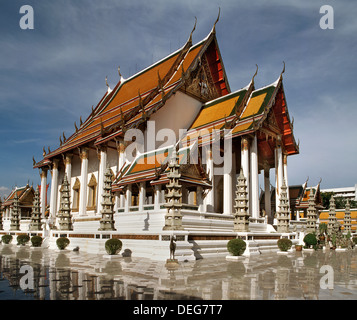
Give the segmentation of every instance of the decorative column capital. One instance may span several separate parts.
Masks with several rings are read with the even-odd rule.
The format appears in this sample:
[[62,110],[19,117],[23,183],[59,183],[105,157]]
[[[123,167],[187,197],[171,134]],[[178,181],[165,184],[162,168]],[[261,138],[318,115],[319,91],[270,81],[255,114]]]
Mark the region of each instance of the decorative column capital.
[[59,160],[58,159],[54,159],[52,162],[53,166],[52,164],[52,169],[58,169],[59,164]]
[[276,140],[276,148],[281,148],[282,146],[282,139],[281,135],[277,135]]
[[46,178],[47,178],[47,171],[48,169],[46,168],[42,168],[41,173],[40,171],[40,175],[41,179]]
[[247,151],[249,147],[249,141],[247,137],[242,137],[241,142],[241,147],[242,151]]
[[100,162],[101,159],[101,154],[102,152],[106,152],[107,150],[107,146],[105,145],[100,145],[96,147],[97,153],[97,157]]
[[82,148],[80,152],[80,155],[79,156],[81,160],[85,160],[88,159],[89,149],[87,148]]
[[126,144],[123,142],[121,141],[116,143],[117,151],[120,154],[125,152],[126,148]]
[[66,165],[71,164],[73,156],[73,154],[69,153],[67,153],[64,157],[64,164]]

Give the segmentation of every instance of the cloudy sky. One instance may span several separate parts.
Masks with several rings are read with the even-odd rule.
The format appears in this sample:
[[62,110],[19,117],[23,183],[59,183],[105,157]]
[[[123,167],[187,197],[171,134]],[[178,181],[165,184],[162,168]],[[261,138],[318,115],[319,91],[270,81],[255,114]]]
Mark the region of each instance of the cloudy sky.
[[[32,156],[38,161],[42,158],[42,149],[49,146],[53,150],[59,146],[59,137],[64,132],[67,137],[74,132],[74,122],[89,115],[92,105],[96,105],[106,90],[105,76],[112,88],[119,79],[117,69],[120,65],[123,76],[127,78],[182,46],[191,32],[196,16],[198,21],[192,41],[197,42],[207,37],[221,7],[221,16],[217,28],[217,37],[231,89],[236,90],[248,84],[258,63],[259,71],[256,81],[256,87],[268,85],[277,79],[285,63],[284,85],[290,114],[294,119],[294,135],[300,142],[300,155],[289,157],[289,184],[302,184],[309,176],[309,185],[316,185],[322,177],[322,188],[353,186],[357,183],[356,161],[357,157],[357,107],[356,100],[357,6],[354,1],[286,0],[223,0],[219,1],[189,0],[172,1],[168,0],[106,0],[100,1],[78,0],[0,0],[0,195],[6,195],[12,187],[40,183],[39,171],[32,168]],[[21,30],[19,22],[22,16],[19,12],[22,5],[31,5],[34,11],[34,30]],[[320,8],[323,4],[333,7],[334,29],[320,29]]]

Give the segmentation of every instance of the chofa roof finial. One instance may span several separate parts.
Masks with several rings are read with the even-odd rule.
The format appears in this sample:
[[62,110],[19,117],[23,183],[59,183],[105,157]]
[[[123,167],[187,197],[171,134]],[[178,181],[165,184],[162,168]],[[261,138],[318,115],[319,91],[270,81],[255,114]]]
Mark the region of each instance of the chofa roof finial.
[[283,69],[281,73],[281,76],[284,72],[285,74],[285,61],[283,61]]
[[189,40],[190,43],[192,43],[192,37],[194,30],[195,32],[197,22],[197,18],[195,15],[195,23],[190,35]]
[[254,80],[258,72],[258,66],[256,63],[256,71],[252,78],[252,82],[254,83]]
[[217,23],[218,23],[220,16],[220,8],[219,6],[219,11],[218,16],[214,24],[213,28],[212,32],[213,31],[214,34],[215,32],[215,28]]

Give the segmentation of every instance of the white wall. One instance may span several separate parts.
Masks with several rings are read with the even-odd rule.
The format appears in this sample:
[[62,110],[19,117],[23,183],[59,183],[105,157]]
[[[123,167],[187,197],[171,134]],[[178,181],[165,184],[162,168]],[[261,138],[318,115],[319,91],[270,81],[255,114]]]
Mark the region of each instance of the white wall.
[[[162,129],[168,128],[174,131],[176,136],[175,142],[179,137],[179,129],[188,129],[197,115],[201,108],[202,104],[201,102],[185,94],[180,92],[176,92],[166,103],[159,111],[151,116],[150,121],[155,121],[155,137],[157,137],[157,133]],[[152,131],[148,133],[148,128],[145,133],[145,138],[149,136],[150,138],[153,137]],[[160,141],[157,141],[155,147],[156,148],[160,147],[164,142]],[[154,149],[149,147],[147,151]]]

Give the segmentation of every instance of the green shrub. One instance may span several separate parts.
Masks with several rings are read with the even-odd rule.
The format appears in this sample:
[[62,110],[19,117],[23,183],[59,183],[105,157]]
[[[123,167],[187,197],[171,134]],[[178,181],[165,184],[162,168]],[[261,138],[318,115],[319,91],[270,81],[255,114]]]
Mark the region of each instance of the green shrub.
[[277,243],[278,246],[281,251],[288,251],[292,246],[292,241],[290,239],[284,238],[282,238],[278,240]]
[[241,256],[244,252],[246,248],[246,243],[244,240],[240,239],[231,239],[227,244],[227,250],[234,256]]
[[106,252],[110,255],[114,255],[118,253],[121,249],[122,248],[122,244],[121,240],[112,238],[114,239],[110,239],[105,242],[105,246]]
[[30,241],[30,237],[27,235],[18,235],[17,238],[17,244],[20,245],[24,245]]
[[31,239],[32,246],[35,247],[41,247],[42,243],[43,240],[41,236],[33,236]]
[[68,238],[64,237],[59,237],[61,238],[58,238],[56,242],[57,246],[60,250],[63,250],[69,245],[70,241]]
[[306,246],[309,248],[312,246],[318,245],[317,244],[317,239],[314,233],[310,233],[306,235],[305,236],[303,240]]
[[6,244],[9,244],[12,240],[13,239],[12,235],[3,235],[2,238],[2,242]]

